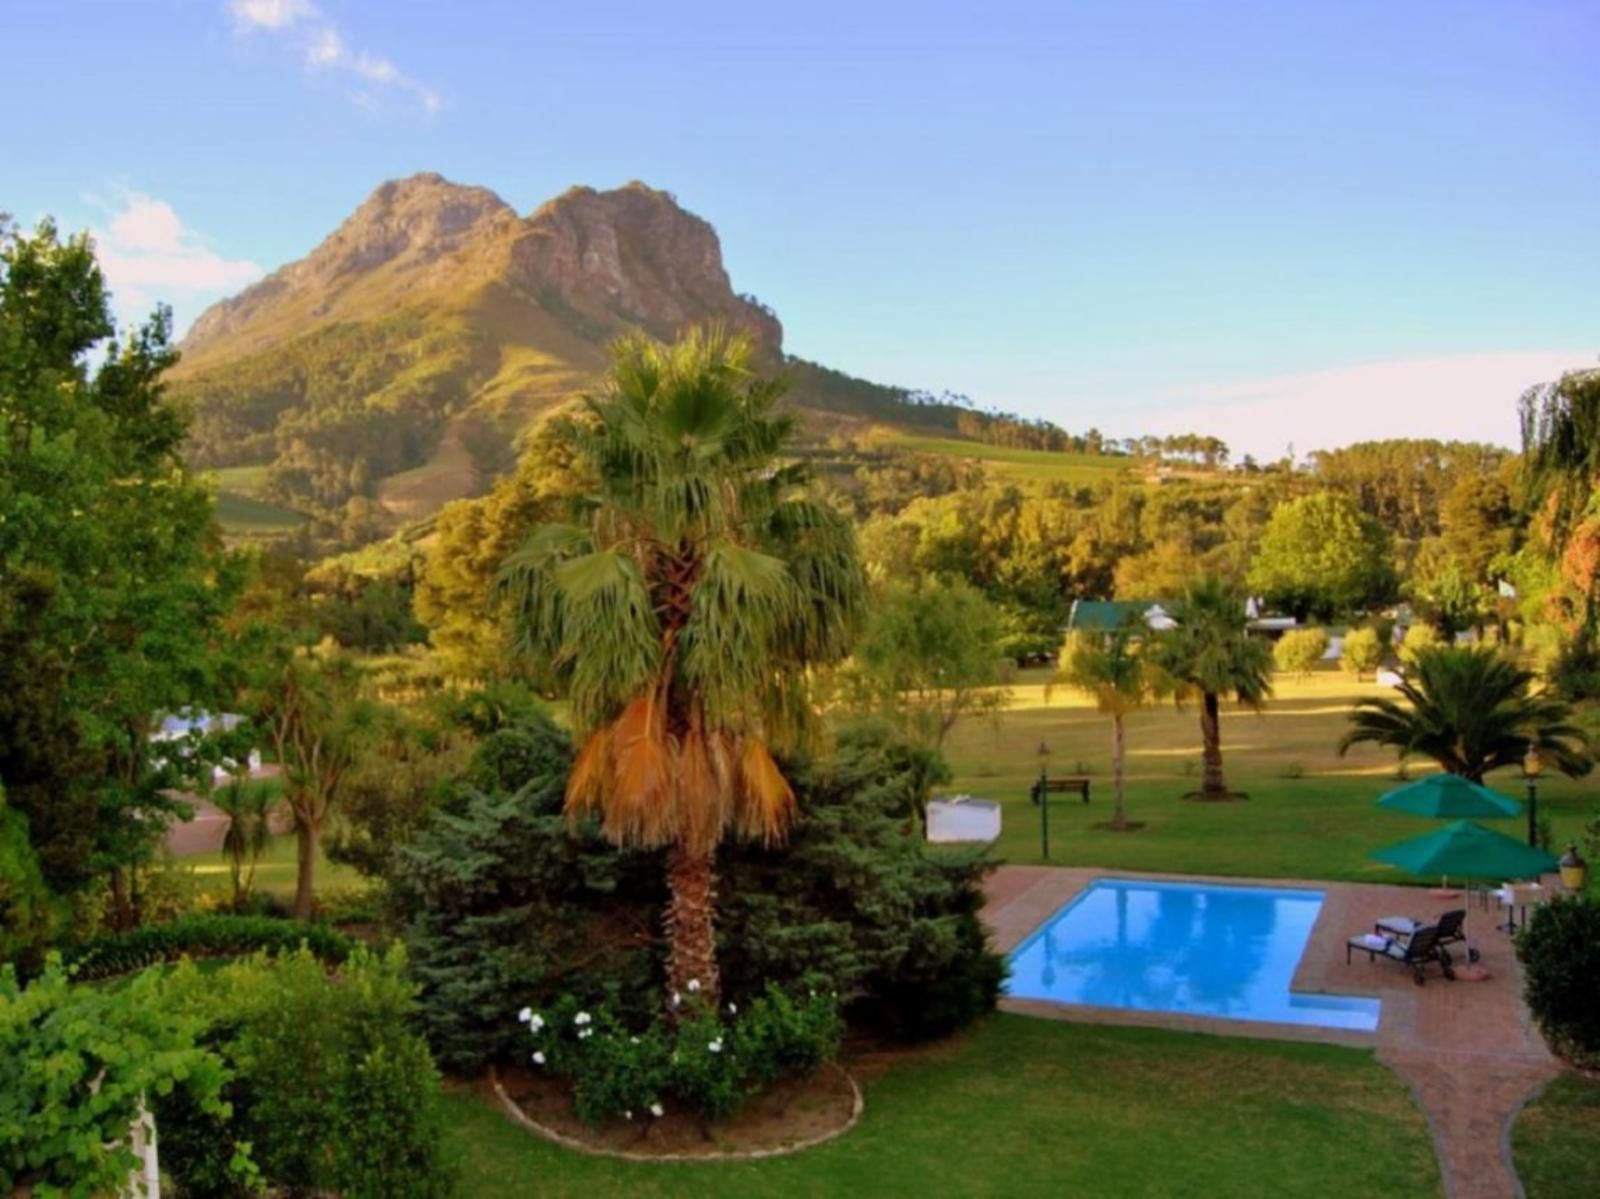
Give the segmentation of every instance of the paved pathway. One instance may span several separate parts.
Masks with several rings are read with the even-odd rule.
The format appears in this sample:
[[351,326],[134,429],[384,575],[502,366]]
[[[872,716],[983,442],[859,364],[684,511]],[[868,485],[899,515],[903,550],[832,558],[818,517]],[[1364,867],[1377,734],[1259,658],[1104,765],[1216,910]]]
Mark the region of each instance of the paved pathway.
[[[1462,902],[1435,898],[1417,888],[1254,879],[1277,886],[1305,886],[1324,891],[1326,899],[1293,982],[1295,991],[1378,996],[1384,1003],[1376,1034],[1011,1000],[1001,1001],[1005,1009],[1056,1018],[1158,1026],[1197,1032],[1323,1041],[1374,1047],[1378,1058],[1406,1081],[1427,1117],[1435,1142],[1448,1199],[1517,1199],[1523,1193],[1509,1162],[1509,1128],[1522,1103],[1560,1070],[1520,1002],[1521,979],[1508,936],[1494,928],[1496,913],[1471,907],[1468,928],[1491,978],[1481,982],[1448,982],[1436,976],[1417,988],[1408,971],[1389,961],[1370,962],[1361,953],[1347,966],[1344,947],[1347,936],[1370,930],[1375,920],[1388,914],[1427,918]],[[1099,877],[1140,877],[1134,872],[1008,865],[990,876],[984,915],[999,949],[1008,952],[1085,885]]]

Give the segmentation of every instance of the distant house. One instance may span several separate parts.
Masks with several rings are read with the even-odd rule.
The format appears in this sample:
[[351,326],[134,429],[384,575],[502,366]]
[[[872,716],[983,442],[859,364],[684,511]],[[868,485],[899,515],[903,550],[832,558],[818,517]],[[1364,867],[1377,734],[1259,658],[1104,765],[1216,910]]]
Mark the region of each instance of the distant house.
[[[245,720],[242,716],[230,713],[215,714],[193,710],[163,716],[157,729],[150,737],[152,744],[178,742],[232,730]],[[226,782],[236,770],[237,763],[225,760],[213,768],[213,783],[218,786]],[[263,766],[259,750],[251,750],[247,762],[249,774],[258,774]]]
[[[1068,631],[1108,632],[1122,626],[1131,617],[1140,619],[1149,629],[1160,632],[1176,627],[1165,602],[1150,600],[1075,600],[1069,614]],[[1260,600],[1252,598],[1246,601],[1247,629],[1253,634],[1273,640],[1299,625],[1293,616],[1261,616]]]

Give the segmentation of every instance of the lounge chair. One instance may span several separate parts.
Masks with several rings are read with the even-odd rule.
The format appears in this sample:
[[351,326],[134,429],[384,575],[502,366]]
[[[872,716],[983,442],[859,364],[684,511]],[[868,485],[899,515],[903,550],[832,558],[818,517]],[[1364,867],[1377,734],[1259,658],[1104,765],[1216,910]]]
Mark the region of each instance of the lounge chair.
[[[1466,909],[1456,909],[1441,914],[1436,923],[1438,931],[1437,943],[1441,946],[1467,942],[1464,927]],[[1412,937],[1420,928],[1425,927],[1425,922],[1405,917],[1389,916],[1377,920],[1375,930],[1379,935],[1388,934],[1404,939]],[[1477,960],[1477,952],[1469,948],[1469,960]]]
[[1419,927],[1406,940],[1369,934],[1363,934],[1347,939],[1347,965],[1354,950],[1367,951],[1370,961],[1381,955],[1411,968],[1415,984],[1424,985],[1426,966],[1438,963],[1445,978],[1454,979],[1452,960],[1447,949],[1439,943],[1439,926],[1429,925]]

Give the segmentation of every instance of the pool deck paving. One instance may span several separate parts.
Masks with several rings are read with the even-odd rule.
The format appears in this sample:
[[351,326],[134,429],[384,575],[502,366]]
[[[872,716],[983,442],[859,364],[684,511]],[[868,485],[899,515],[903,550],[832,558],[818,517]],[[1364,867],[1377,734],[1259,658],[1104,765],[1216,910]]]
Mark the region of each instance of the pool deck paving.
[[1495,926],[1503,917],[1494,907],[1469,906],[1467,931],[1490,977],[1483,981],[1447,981],[1434,969],[1420,988],[1400,963],[1355,952],[1346,963],[1346,938],[1372,930],[1377,919],[1394,914],[1429,920],[1467,900],[1439,898],[1420,888],[1278,879],[1202,878],[1099,869],[1003,865],[987,881],[984,917],[998,950],[1009,953],[1074,896],[1098,878],[1128,878],[1305,888],[1323,891],[1325,900],[1292,983],[1296,992],[1377,997],[1383,1002],[1378,1028],[1371,1032],[1007,999],[1000,1004],[1004,1010],[1058,1019],[1150,1026],[1200,1033],[1314,1041],[1374,1048],[1377,1058],[1406,1081],[1427,1119],[1434,1139],[1447,1199],[1509,1199],[1523,1195],[1510,1161],[1510,1127],[1522,1105],[1562,1069],[1532,1024],[1521,998],[1521,977],[1509,936]]

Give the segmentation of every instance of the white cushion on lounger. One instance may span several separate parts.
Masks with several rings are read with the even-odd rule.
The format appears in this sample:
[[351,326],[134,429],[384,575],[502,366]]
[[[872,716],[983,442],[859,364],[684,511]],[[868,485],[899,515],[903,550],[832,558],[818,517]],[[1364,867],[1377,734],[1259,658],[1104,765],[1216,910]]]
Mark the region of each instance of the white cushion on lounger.
[[1350,938],[1350,943],[1358,947],[1376,952],[1384,952],[1391,943],[1391,939],[1372,934],[1362,934],[1355,937]]
[[1375,922],[1378,927],[1384,928],[1403,936],[1411,936],[1418,928],[1423,927],[1421,923],[1410,918],[1401,916],[1386,916]]

